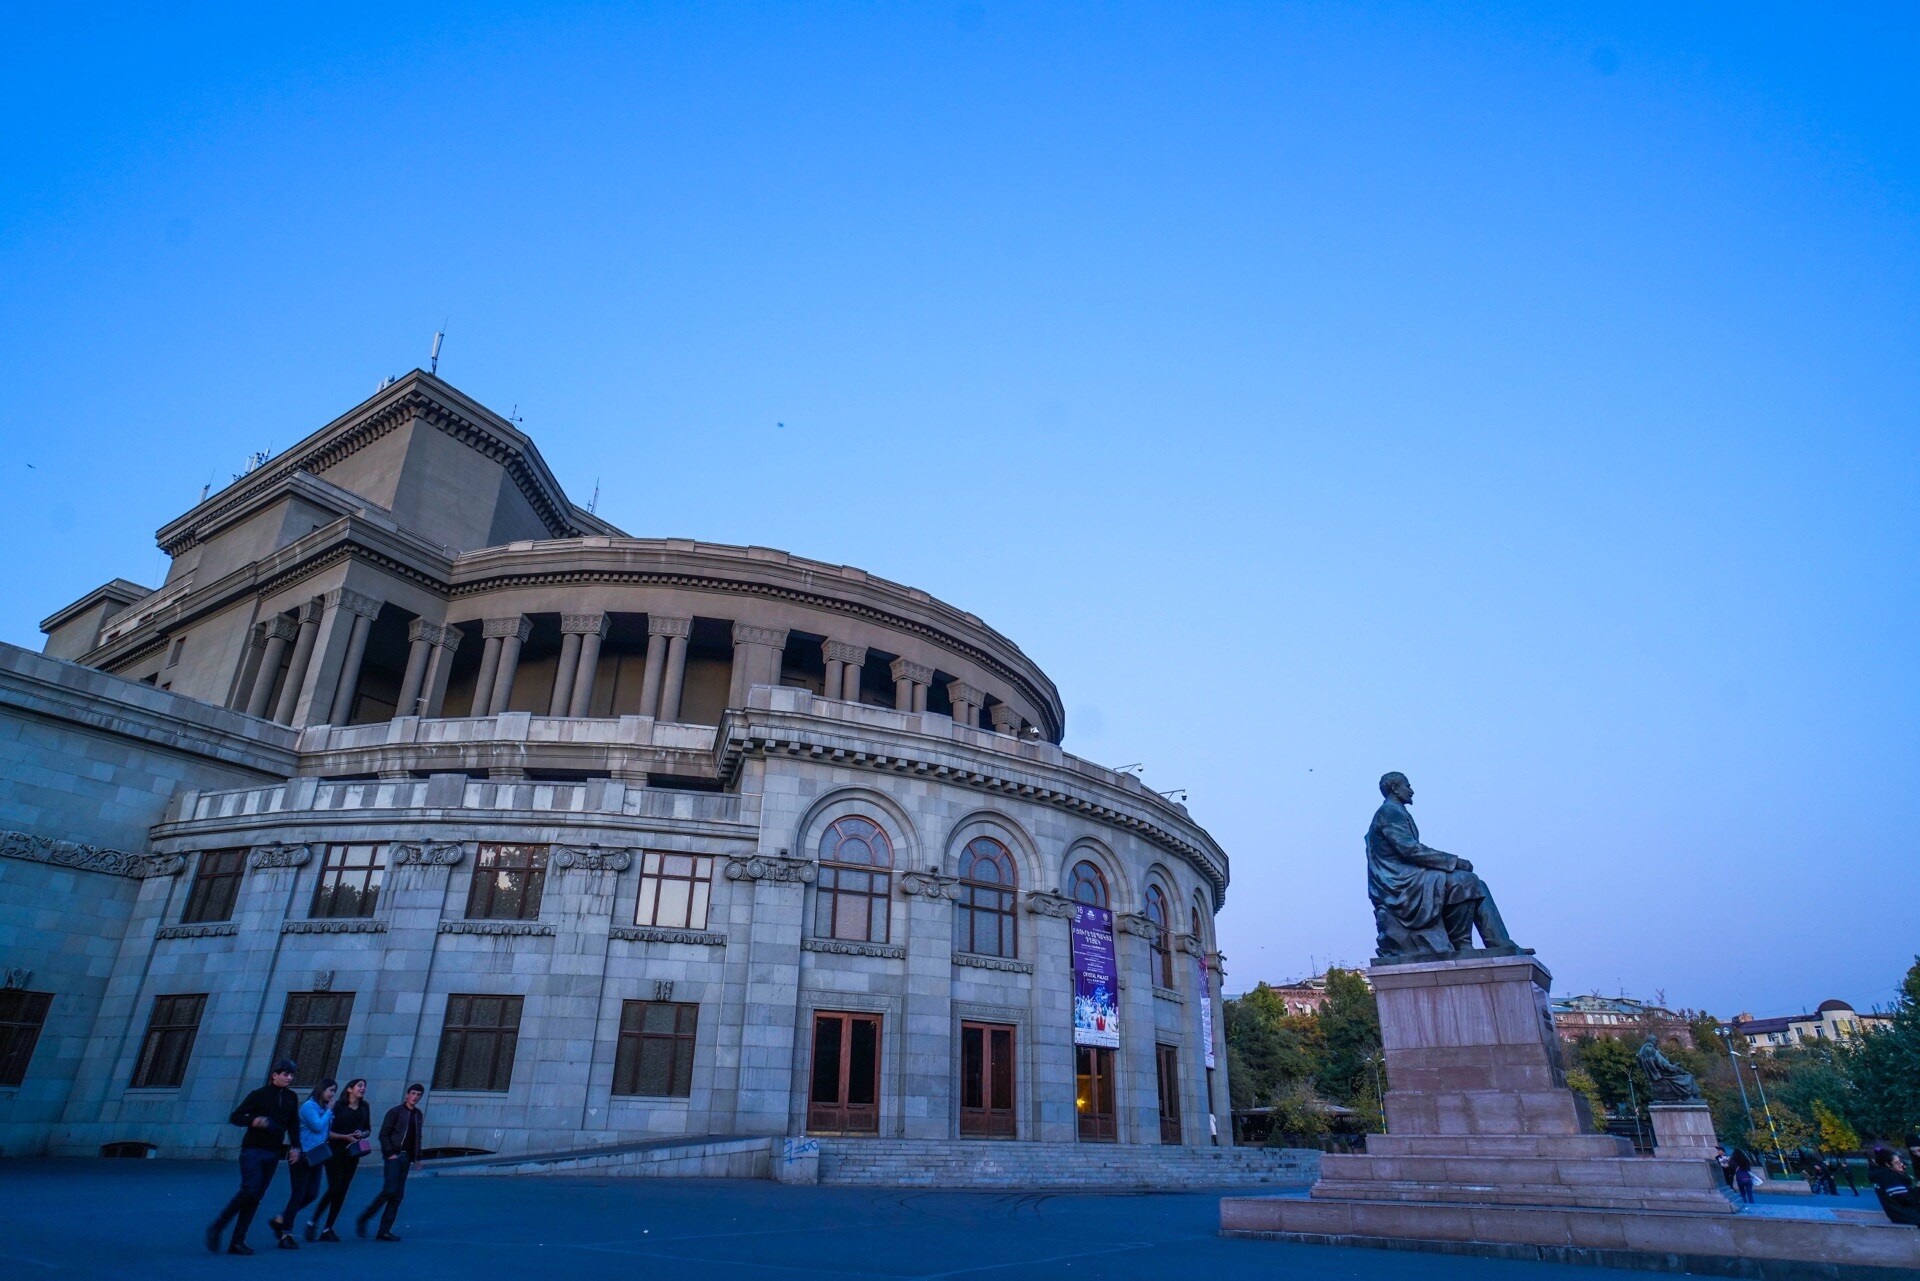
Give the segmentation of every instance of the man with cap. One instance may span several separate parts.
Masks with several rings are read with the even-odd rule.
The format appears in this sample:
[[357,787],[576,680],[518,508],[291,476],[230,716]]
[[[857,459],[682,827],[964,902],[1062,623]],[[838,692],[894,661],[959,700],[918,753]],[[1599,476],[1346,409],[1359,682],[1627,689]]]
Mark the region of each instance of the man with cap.
[[273,1064],[266,1084],[250,1092],[229,1117],[232,1124],[244,1129],[240,1153],[240,1186],[237,1192],[205,1232],[207,1250],[218,1252],[221,1233],[230,1220],[234,1226],[226,1252],[246,1256],[254,1253],[244,1242],[250,1223],[279,1163],[298,1159],[298,1100],[291,1087],[296,1068],[294,1061],[282,1058]]

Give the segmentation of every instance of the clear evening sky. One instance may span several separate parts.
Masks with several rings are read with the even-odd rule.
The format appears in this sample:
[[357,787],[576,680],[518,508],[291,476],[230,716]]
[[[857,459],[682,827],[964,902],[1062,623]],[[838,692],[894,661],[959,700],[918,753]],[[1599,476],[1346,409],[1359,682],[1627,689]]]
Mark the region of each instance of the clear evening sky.
[[1067,700],[1069,749],[1179,788],[1234,860],[1221,934],[1232,991],[1372,951],[1360,846],[1383,770],[1409,772],[1426,838],[1472,858],[1563,991],[1622,990],[1726,1014],[1885,1003],[1919,945],[1916,447],[1920,61],[1913,6],[919,5],[621,5],[505,9],[391,5],[14,9],[0,63],[0,536],[0,638],[38,648],[37,620],[112,576],[158,582],[153,532],[260,449],[285,447],[418,363],[445,321],[443,376],[524,424],[571,492],[632,533],[771,545],[913,583],[986,618],[1048,668]]

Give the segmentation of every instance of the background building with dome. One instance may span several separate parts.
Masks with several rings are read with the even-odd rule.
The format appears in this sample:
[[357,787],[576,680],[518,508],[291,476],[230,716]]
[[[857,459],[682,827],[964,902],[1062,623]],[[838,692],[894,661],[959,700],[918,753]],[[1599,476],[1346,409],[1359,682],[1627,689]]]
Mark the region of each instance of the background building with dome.
[[91,1153],[130,1143],[184,1156],[232,1146],[226,1112],[278,1051],[299,1058],[302,1078],[368,1076],[376,1101],[429,1081],[435,1146],[513,1153],[676,1136],[811,1135],[1199,1146],[1228,1143],[1226,1063],[1213,923],[1229,884],[1227,856],[1181,805],[1061,748],[1064,708],[1047,674],[987,623],[920,590],[772,549],[628,536],[570,501],[521,430],[443,382],[418,370],[193,507],[157,533],[172,566],[159,588],[110,581],[45,619],[45,653],[0,649],[0,1140],[9,1152]]
[[1731,1031],[1745,1037],[1753,1049],[1766,1053],[1812,1040],[1844,1044],[1892,1025],[1892,1019],[1884,1014],[1856,1012],[1846,1001],[1830,999],[1820,1003],[1813,1013],[1759,1018],[1744,1012],[1736,1016],[1729,1025]]

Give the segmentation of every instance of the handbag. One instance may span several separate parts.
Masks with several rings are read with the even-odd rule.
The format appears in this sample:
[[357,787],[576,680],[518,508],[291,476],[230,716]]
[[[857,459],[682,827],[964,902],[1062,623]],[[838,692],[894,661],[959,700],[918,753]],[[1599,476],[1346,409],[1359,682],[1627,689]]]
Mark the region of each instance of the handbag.
[[370,1154],[372,1149],[369,1139],[363,1137],[351,1141],[347,1144],[344,1155],[356,1159],[364,1157]]
[[331,1146],[324,1142],[312,1148],[301,1151],[303,1160],[312,1166],[317,1167],[324,1165],[331,1155]]

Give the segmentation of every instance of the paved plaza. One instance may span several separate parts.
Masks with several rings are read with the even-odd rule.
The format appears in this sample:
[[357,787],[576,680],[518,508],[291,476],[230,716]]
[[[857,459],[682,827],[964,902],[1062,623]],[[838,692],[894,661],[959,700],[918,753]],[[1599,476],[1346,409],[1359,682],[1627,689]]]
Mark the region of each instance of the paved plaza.
[[[10,1278],[234,1276],[331,1278],[366,1267],[371,1277],[406,1275],[410,1281],[483,1277],[622,1278],[674,1275],[702,1278],[1140,1278],[1185,1275],[1211,1278],[1406,1279],[1410,1281],[1589,1281],[1626,1275],[1599,1269],[1229,1240],[1217,1237],[1217,1194],[1086,1194],[943,1192],[781,1186],[768,1182],[580,1178],[423,1178],[413,1183],[398,1229],[406,1239],[396,1246],[352,1239],[286,1254],[272,1249],[263,1211],[252,1233],[253,1259],[208,1255],[198,1233],[233,1189],[232,1162],[0,1160],[0,1274]],[[377,1191],[377,1180],[356,1180],[350,1212]],[[280,1175],[266,1205],[278,1209],[287,1187]]]

